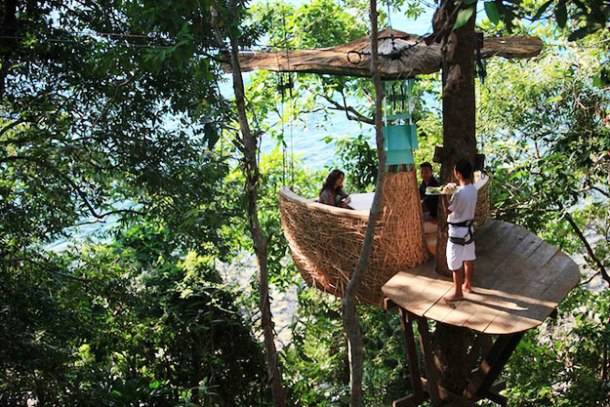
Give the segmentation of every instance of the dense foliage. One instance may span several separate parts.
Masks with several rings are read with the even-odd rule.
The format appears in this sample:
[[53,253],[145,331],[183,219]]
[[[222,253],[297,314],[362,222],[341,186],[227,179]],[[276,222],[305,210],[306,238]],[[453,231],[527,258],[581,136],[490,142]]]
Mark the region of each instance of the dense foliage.
[[[222,284],[214,264],[227,255],[230,245],[220,233],[238,211],[238,202],[220,195],[230,168],[226,158],[215,151],[219,128],[231,112],[217,89],[221,70],[213,57],[200,57],[219,47],[210,30],[209,3],[200,11],[193,5],[156,2],[129,3],[112,1],[97,3],[2,1],[0,101],[0,294],[2,302],[0,317],[0,405],[13,406],[36,400],[41,405],[189,405],[231,405],[254,401],[263,405],[267,397],[261,351],[248,322],[239,312],[235,293]],[[87,226],[107,233],[86,241],[80,232]],[[58,239],[73,238],[71,243],[56,245]]]
[[0,354],[2,364],[0,392],[0,405],[24,405],[29,398],[45,405],[79,406],[124,405],[233,405],[256,400],[256,404],[265,404],[264,368],[260,348],[236,306],[234,293],[223,285],[215,268],[213,251],[207,255],[180,251],[174,236],[163,224],[135,224],[117,233],[111,243],[83,245],[78,250],[52,256],[43,264],[37,261],[23,262],[19,268],[4,270],[2,290],[3,308],[0,338],[3,344]]

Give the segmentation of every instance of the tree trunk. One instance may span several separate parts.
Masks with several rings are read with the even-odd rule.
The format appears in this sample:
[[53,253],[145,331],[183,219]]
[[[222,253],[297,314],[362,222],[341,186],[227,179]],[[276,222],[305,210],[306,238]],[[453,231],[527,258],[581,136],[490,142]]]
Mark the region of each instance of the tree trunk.
[[[457,46],[451,60],[445,60],[443,70],[443,148],[439,158],[441,162],[441,182],[445,183],[453,181],[453,167],[460,158],[469,159],[474,166],[476,151],[476,129],[474,57],[475,51],[475,12],[471,18],[463,27],[454,32],[457,39]],[[439,222],[437,248],[436,265],[437,272],[444,274],[449,274],[447,266],[445,253],[448,234],[446,221],[447,211],[446,205],[441,201],[438,217]],[[455,66],[459,66],[461,73],[461,80],[448,89],[447,84],[451,70]],[[448,15],[452,14],[455,6],[452,1],[443,0],[441,7],[446,7]],[[444,59],[448,58],[443,54]],[[476,7],[476,3],[472,6]]]
[[[453,169],[456,162],[462,158],[468,159],[474,166],[476,153],[475,76],[474,66],[475,44],[475,12],[464,26],[453,32],[453,39],[457,44],[453,52],[443,52],[443,147],[440,155],[442,184],[453,181]],[[461,395],[466,385],[466,379],[470,367],[466,361],[467,348],[473,343],[473,336],[465,329],[438,323],[434,335],[434,340],[437,346],[436,362],[440,372],[440,385],[454,394]],[[449,274],[445,253],[448,238],[447,215],[447,200],[442,199],[439,206],[436,266],[437,273]],[[445,17],[456,16],[455,3],[450,0],[442,0],[440,6],[446,10]],[[452,26],[454,21],[449,21],[448,26]],[[460,72],[460,76],[456,78],[456,72]],[[476,2],[472,6],[476,8]]]
[[384,142],[382,128],[382,110],[383,92],[378,67],[378,17],[376,0],[370,0],[370,11],[371,31],[370,35],[371,45],[371,74],[375,90],[375,129],[378,158],[378,173],[375,192],[369,216],[368,223],[359,260],[346,288],[343,303],[343,319],[348,341],[348,347],[350,366],[350,373],[351,407],[358,407],[362,405],[363,394],[362,389],[363,363],[363,344],[362,335],[356,310],[355,294],[360,286],[362,275],[367,269],[372,248],[375,226],[380,216],[382,205],[382,195],[385,167],[385,161]]
[[232,77],[241,134],[241,141],[244,157],[243,164],[246,177],[246,195],[249,227],[259,268],[259,287],[261,320],[263,330],[266,361],[274,405],[278,407],[283,407],[286,403],[286,393],[282,383],[281,373],[279,368],[277,352],[274,341],[274,329],[270,307],[268,279],[268,269],[267,265],[268,257],[267,249],[268,241],[261,228],[258,217],[257,206],[258,184],[260,177],[257,159],[258,136],[251,132],[246,112],[244,87],[239,60],[239,45],[235,35],[230,35]]

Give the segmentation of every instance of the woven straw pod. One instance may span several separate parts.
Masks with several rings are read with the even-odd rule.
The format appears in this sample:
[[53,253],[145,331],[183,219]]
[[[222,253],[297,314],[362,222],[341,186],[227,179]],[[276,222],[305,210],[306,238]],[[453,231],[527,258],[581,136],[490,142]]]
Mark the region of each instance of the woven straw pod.
[[[289,244],[295,264],[308,284],[326,292],[341,297],[359,258],[369,215],[368,211],[357,211],[328,206],[301,198],[287,189],[283,189],[280,194],[280,208],[283,229]],[[413,267],[426,261],[429,256],[424,241],[421,205],[414,170],[385,174],[382,202],[383,209],[375,230],[373,248],[368,268],[365,272],[357,296],[359,301],[380,306],[383,298],[381,286],[398,271]]]
[[477,189],[477,205],[475,211],[475,227],[480,227],[489,219],[490,211],[490,185],[491,181],[489,176],[479,172],[475,172],[474,184]]
[[[308,284],[321,290],[341,297],[358,260],[370,212],[350,210],[324,205],[300,197],[287,189],[280,191],[280,206],[282,225],[296,266]],[[428,259],[428,252],[436,253],[436,239],[435,224],[427,223],[428,233],[424,234],[419,196],[414,172],[386,173],[383,199],[385,204],[381,218],[376,227],[370,266],[365,272],[360,289],[357,294],[358,301],[381,306],[382,296],[381,288],[396,272],[416,266]],[[490,178],[475,172],[475,183],[478,193],[475,221],[477,227],[483,225],[490,216]]]

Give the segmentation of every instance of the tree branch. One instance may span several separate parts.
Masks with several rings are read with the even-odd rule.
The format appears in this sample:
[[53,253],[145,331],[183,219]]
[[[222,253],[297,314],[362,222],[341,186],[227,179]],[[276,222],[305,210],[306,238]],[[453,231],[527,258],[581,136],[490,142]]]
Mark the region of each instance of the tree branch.
[[321,95],[326,101],[332,105],[331,109],[334,110],[344,111],[348,120],[352,120],[362,122],[367,124],[374,125],[375,124],[375,120],[364,115],[359,112],[354,108],[346,104],[345,96],[342,93],[343,97],[343,104],[338,103],[327,95]]
[[610,285],[610,276],[607,271],[605,267],[601,261],[596,255],[593,249],[570,213],[564,210],[564,216],[572,228],[585,247],[588,254],[596,265],[604,280]]
[[12,122],[5,126],[0,130],[0,137],[4,135],[7,132],[20,124],[25,123],[25,120],[21,119],[19,119],[12,121]]
[[360,286],[363,273],[367,270],[372,250],[375,227],[382,209],[383,184],[385,176],[385,162],[384,141],[382,129],[382,109],[383,91],[378,66],[378,23],[377,0],[370,0],[369,12],[371,23],[370,41],[371,45],[371,64],[370,68],[375,90],[375,130],[378,159],[378,174],[375,193],[369,215],[367,227],[358,262],[346,288],[343,301],[343,321],[347,336],[350,366],[351,407],[361,407],[363,399],[362,388],[364,348],[361,329],[356,308],[355,297]]
[[601,274],[600,272],[597,272],[592,275],[586,280],[580,283],[579,286],[585,286],[589,284],[592,280]]
[[[247,116],[244,86],[239,59],[238,27],[232,27],[229,32],[232,79],[239,124],[241,132],[241,139],[237,136],[236,144],[242,142],[243,164],[246,181],[245,190],[247,205],[248,223],[259,268],[259,307],[261,314],[261,325],[262,325],[268,376],[270,381],[273,401],[276,407],[284,407],[286,403],[286,392],[283,385],[275,342],[273,322],[270,306],[268,275],[268,246],[269,242],[263,231],[258,218],[258,185],[260,181],[260,176],[257,158],[259,134],[252,131]],[[239,24],[237,14],[234,23]]]
[[86,193],[69,177],[61,172],[58,168],[54,166],[45,160],[36,157],[26,156],[8,156],[0,160],[0,164],[6,162],[23,160],[21,161],[29,161],[46,168],[56,174],[59,178],[63,179],[68,186],[78,195],[85,205],[91,216],[92,216],[98,219],[102,219],[108,216],[116,214],[134,214],[141,215],[143,212],[130,209],[118,209],[100,213],[96,210],[89,200]]
[[595,186],[590,186],[589,188],[582,191],[580,192],[584,192],[588,190],[594,190],[600,193],[605,196],[605,197],[610,198],[610,192],[604,190],[599,187]]

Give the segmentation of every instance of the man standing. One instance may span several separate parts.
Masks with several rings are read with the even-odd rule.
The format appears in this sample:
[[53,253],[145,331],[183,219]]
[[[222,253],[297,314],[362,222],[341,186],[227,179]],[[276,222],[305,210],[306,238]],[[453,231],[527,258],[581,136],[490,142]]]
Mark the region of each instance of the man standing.
[[420,174],[422,181],[419,187],[420,196],[425,219],[437,219],[438,196],[425,194],[427,187],[438,187],[439,183],[433,175],[432,165],[428,162],[425,162],[420,165]]
[[454,283],[454,289],[453,293],[444,297],[445,301],[460,301],[463,297],[463,292],[472,292],[472,281],[474,270],[475,248],[473,224],[475,215],[477,199],[477,190],[472,182],[473,170],[470,162],[462,159],[455,164],[454,171],[454,177],[459,183],[457,190],[452,196],[448,206],[448,214],[447,222],[449,226],[446,252],[448,268],[452,271]]

